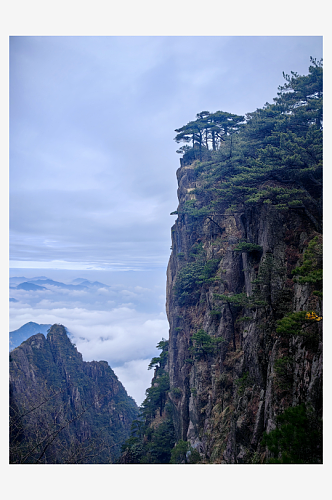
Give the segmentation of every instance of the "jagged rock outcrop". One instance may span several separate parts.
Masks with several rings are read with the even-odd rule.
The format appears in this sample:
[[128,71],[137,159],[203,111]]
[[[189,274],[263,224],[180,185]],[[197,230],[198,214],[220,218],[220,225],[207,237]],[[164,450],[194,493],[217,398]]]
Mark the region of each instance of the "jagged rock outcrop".
[[133,419],[137,416],[138,409],[134,400],[128,396],[123,386],[106,361],[83,362],[82,356],[68,338],[65,327],[61,325],[53,325],[46,337],[42,334],[35,334],[10,353],[10,397],[11,419],[10,438],[11,463],[112,463],[117,459],[123,442],[128,437]]
[[[321,301],[310,279],[295,280],[293,270],[302,265],[307,246],[321,250],[321,232],[318,208],[277,210],[273,205],[245,206],[235,211],[200,216],[184,208],[193,199],[197,207],[204,206],[204,199],[199,197],[204,179],[200,162],[187,163],[183,162],[177,172],[179,205],[178,217],[172,229],[172,251],[167,272],[167,314],[170,326],[168,369],[170,380],[169,398],[172,403],[176,438],[187,441],[200,452],[203,462],[212,463],[248,463],[263,462],[269,455],[265,446],[260,445],[264,431],[271,432],[276,426],[276,419],[285,409],[303,404],[310,406],[318,420],[322,415],[322,360]],[[294,321],[302,314],[302,329],[288,331],[279,321],[291,314]],[[194,335],[202,331],[210,337],[200,339]],[[171,392],[176,387],[182,396],[175,398]]]

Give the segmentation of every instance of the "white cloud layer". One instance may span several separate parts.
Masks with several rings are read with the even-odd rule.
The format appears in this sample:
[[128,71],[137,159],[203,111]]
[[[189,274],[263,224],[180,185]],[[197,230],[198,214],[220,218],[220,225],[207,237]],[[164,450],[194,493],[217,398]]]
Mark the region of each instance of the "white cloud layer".
[[[151,358],[159,354],[156,345],[163,338],[168,338],[168,323],[164,309],[164,294],[160,294],[160,285],[156,285],[156,276],[153,272],[151,277],[145,275],[146,286],[134,285],[113,284],[86,290],[74,290],[48,285],[49,289],[45,291],[30,291],[11,289],[9,295],[19,301],[10,303],[10,332],[31,321],[40,324],[62,323],[69,331],[71,340],[75,343],[79,352],[81,352],[85,361],[100,360],[107,361],[125,387],[129,395],[140,405],[145,397],[145,391],[149,386],[154,372],[146,370]],[[119,282],[124,277],[122,273],[115,273]],[[160,274],[161,284],[164,274]]]
[[78,351],[82,353],[84,361],[101,360],[107,361],[114,370],[130,395],[140,404],[144,398],[145,391],[148,387],[152,377],[151,372],[146,373],[148,365],[152,357],[156,356],[158,352],[155,347],[162,338],[168,338],[168,324],[165,313],[161,313],[157,316],[150,314],[139,313],[134,309],[123,307],[107,311],[97,311],[76,307],[72,309],[64,308],[50,308],[51,304],[43,302],[40,308],[20,307],[15,303],[11,306],[11,315],[15,316],[15,323],[20,326],[30,321],[42,324],[49,324],[60,323],[67,327],[72,341],[76,344]]

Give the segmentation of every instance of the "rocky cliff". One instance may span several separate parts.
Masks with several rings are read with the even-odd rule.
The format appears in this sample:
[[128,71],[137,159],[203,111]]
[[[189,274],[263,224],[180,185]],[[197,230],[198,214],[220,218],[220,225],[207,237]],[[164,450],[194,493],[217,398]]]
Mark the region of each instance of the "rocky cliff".
[[[263,462],[266,458],[266,447],[260,445],[264,431],[268,432],[276,428],[277,416],[290,407],[297,407],[304,403],[312,408],[318,419],[322,414],[322,367],[321,302],[312,282],[302,279],[302,283],[295,281],[293,271],[303,265],[303,257],[309,246],[315,250],[317,259],[321,259],[321,236],[311,215],[302,210],[278,210],[269,204],[222,215],[196,216],[185,213],[185,203],[194,199],[197,205],[204,204],[196,190],[204,181],[199,162],[183,166],[177,171],[179,204],[177,221],[172,228],[172,250],[167,273],[167,312],[170,328],[168,368],[171,388],[169,395],[173,408],[173,418],[177,440],[189,441],[193,448],[199,451],[204,461],[216,463],[242,463]],[[292,324],[289,332],[281,321],[286,317],[299,322],[298,327]],[[322,264],[316,260],[312,267]]]
[[[323,113],[322,62],[311,59],[308,76],[284,75],[286,83],[280,87],[274,102],[243,117],[220,111],[197,113],[197,119],[176,130],[176,142],[186,142],[177,152],[183,154],[177,174],[179,207],[170,215],[178,215],[172,230],[172,250],[167,271],[167,314],[170,326],[166,363],[160,359],[152,360],[155,375],[143,406],[140,429],[125,446],[127,463],[149,462],[154,440],[161,441],[156,431],[168,422],[174,435],[167,441],[169,463],[219,463],[223,464],[264,463],[322,463],[322,141]],[[162,378],[167,378],[168,385],[161,389]],[[151,398],[156,392],[164,397]]]
[[138,408],[133,399],[128,396],[124,388],[106,361],[84,362],[81,355],[67,336],[65,327],[61,325],[53,325],[46,337],[41,333],[31,337],[10,353],[10,463],[113,463],[119,454],[122,442],[128,437],[132,421],[137,415]]

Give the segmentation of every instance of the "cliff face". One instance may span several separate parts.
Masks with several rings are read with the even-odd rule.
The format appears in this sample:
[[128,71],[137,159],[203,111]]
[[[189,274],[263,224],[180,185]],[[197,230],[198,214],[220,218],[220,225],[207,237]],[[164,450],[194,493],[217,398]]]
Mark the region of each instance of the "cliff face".
[[11,452],[11,463],[109,463],[115,461],[119,454],[121,445],[129,434],[132,421],[137,415],[138,408],[133,399],[128,396],[124,388],[106,361],[83,362],[81,355],[69,339],[63,326],[53,325],[46,337],[42,334],[34,335],[11,352],[10,357]]
[[[172,251],[167,272],[167,313],[170,327],[168,367],[170,382],[169,398],[172,404],[176,439],[188,441],[200,454],[203,461],[213,463],[263,463],[270,455],[266,447],[261,444],[264,431],[269,432],[276,428],[277,418],[288,408],[306,406],[318,420],[322,415],[322,361],[321,302],[313,281],[304,277],[304,260],[315,255],[311,260],[311,269],[321,266],[321,233],[318,221],[319,215],[315,204],[299,209],[279,210],[269,203],[252,206],[243,206],[235,211],[227,211],[225,207],[204,215],[186,209],[192,202],[197,208],[206,205],[206,194],[203,189],[207,168],[203,171],[199,161],[191,163],[183,162],[177,173],[179,206],[177,211],[178,217],[172,229]],[[296,280],[292,271],[297,268],[303,269],[302,278]]]

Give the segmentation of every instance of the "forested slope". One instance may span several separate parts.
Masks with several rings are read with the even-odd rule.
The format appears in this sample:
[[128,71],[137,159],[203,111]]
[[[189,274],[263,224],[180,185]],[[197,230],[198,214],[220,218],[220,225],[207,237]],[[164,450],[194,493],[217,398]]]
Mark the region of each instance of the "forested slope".
[[177,173],[179,206],[173,214],[178,216],[172,230],[172,250],[167,273],[167,313],[170,325],[169,341],[163,340],[159,346],[163,354],[151,362],[155,375],[141,409],[141,416],[134,424],[131,437],[123,447],[120,463],[322,463],[322,146],[323,112],[322,61],[311,60],[308,75],[288,74],[274,101],[243,117],[220,111],[213,113],[204,110],[191,122],[177,130],[176,141],[186,143],[178,151],[184,155]]

